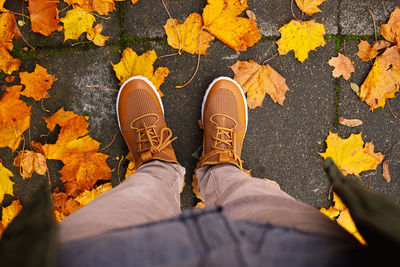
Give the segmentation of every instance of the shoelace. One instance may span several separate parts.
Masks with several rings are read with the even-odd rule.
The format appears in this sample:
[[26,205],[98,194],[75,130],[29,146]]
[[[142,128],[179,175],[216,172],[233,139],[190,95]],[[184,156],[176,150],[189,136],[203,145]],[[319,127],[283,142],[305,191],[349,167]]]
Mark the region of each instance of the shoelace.
[[[214,140],[214,145],[211,146],[212,150],[208,154],[204,155],[202,162],[206,161],[211,157],[215,155],[226,154],[239,164],[240,168],[242,168],[242,162],[243,162],[240,158],[237,153],[236,142],[236,130],[237,124],[235,120],[231,117],[227,115],[223,114],[214,114],[210,117],[210,121],[215,125],[216,133],[215,138],[213,135],[212,139]],[[213,120],[215,116],[222,116],[227,118],[234,122],[233,128],[228,128],[217,125],[219,124]]]
[[[156,130],[156,124],[159,119],[158,115],[154,113],[150,113],[152,114],[147,114],[137,118],[130,123],[130,128],[136,131],[138,135],[138,140],[135,141],[139,144],[138,153],[142,153],[148,151],[150,151],[152,154],[159,153],[174,141],[178,137],[172,138],[172,131],[166,127],[161,129],[159,136]],[[144,121],[144,128],[138,128],[133,126],[134,122],[149,116],[156,116],[156,121],[151,126],[147,126]],[[147,142],[150,146],[148,147],[143,147]]]

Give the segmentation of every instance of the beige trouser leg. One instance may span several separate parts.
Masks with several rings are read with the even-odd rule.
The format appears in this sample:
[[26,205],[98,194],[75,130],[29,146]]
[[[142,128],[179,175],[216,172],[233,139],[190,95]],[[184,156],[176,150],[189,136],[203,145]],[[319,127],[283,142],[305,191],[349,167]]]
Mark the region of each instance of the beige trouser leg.
[[199,182],[199,190],[202,197],[205,201],[205,206],[218,205],[223,206],[226,213],[232,218],[250,221],[268,222],[289,227],[293,227],[303,231],[336,236],[341,235],[345,238],[350,238],[349,234],[316,209],[306,204],[296,200],[281,190],[271,183],[257,178],[251,178],[237,167],[231,164],[222,164],[224,165],[206,166],[196,171],[196,176]]
[[116,187],[100,196],[84,207],[67,217],[60,223],[59,232],[59,242],[63,243],[88,237],[113,229],[135,225],[143,224],[168,218],[180,214],[180,196],[179,192],[183,183],[185,171],[183,167],[176,164],[159,161],[151,161],[143,165],[130,177]]

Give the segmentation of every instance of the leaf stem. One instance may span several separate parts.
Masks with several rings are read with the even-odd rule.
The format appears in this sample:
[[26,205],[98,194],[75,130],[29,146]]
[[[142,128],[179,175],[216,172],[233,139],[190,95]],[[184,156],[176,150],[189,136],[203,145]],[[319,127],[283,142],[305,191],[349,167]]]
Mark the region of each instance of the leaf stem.
[[[179,48],[177,53],[180,55],[181,55],[182,46],[182,42],[179,31],[178,30],[172,17],[164,1],[165,0],[161,0],[162,3],[169,17],[172,21],[175,29],[176,30],[179,42]],[[172,55],[171,53],[170,55]]]

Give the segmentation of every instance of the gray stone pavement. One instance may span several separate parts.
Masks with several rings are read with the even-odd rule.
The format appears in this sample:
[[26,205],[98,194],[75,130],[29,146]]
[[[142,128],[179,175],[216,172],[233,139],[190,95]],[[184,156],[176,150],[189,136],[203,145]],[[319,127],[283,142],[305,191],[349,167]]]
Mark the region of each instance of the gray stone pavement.
[[[350,133],[362,131],[364,140],[374,142],[377,151],[384,152],[400,140],[399,119],[394,119],[387,107],[369,113],[367,105],[358,98],[349,86],[349,82],[331,77],[332,67],[327,64],[328,59],[337,54],[336,42],[349,35],[353,39],[366,35],[373,36],[373,23],[366,8],[370,8],[374,14],[378,24],[387,20],[397,1],[360,1],[328,0],[320,6],[323,11],[312,18],[326,26],[326,46],[310,52],[308,60],[301,64],[295,59],[292,52],[285,56],[278,56],[267,63],[285,77],[290,90],[282,107],[266,96],[262,106],[249,112],[249,125],[242,154],[245,169],[251,169],[253,177],[264,177],[277,181],[281,188],[298,199],[317,207],[329,205],[327,198],[330,185],[321,167],[322,159],[318,154],[326,149],[325,139],[330,129],[346,139]],[[124,46],[130,47],[140,54],[153,48],[159,56],[177,51],[167,45],[163,27],[168,17],[160,1],[139,1],[134,7],[129,0],[117,4],[117,10],[110,15],[110,19],[95,18],[99,22],[103,22],[105,34],[111,36],[107,47],[101,48],[83,44],[71,47],[72,41],[63,42],[63,33],[54,33],[48,38],[29,31],[29,25],[23,26],[21,30],[28,42],[36,48],[35,53],[23,52],[21,48],[27,46],[20,40],[16,42],[16,50],[22,59],[21,71],[33,71],[35,63],[47,68],[57,79],[49,93],[52,97],[45,100],[44,104],[51,114],[62,107],[90,117],[90,135],[105,147],[118,132],[115,142],[103,152],[109,155],[108,164],[113,171],[112,182],[115,187],[119,182],[117,173],[119,158],[128,152],[118,128],[115,111],[116,92],[97,88],[88,88],[84,85],[100,85],[118,89],[118,83],[110,62],[118,63]],[[200,151],[202,133],[198,126],[202,97],[209,83],[215,78],[222,75],[234,77],[229,67],[239,60],[253,59],[259,63],[275,54],[277,50],[274,42],[279,36],[278,29],[292,19],[290,0],[278,1],[264,1],[248,0],[249,9],[255,12],[260,31],[264,37],[253,47],[239,54],[216,39],[208,50],[208,55],[201,57],[200,69],[193,81],[183,89],[175,89],[175,85],[181,85],[191,77],[196,65],[197,56],[184,53],[180,56],[162,58],[156,61],[155,66],[167,66],[171,72],[160,89],[166,94],[163,99],[167,123],[178,138],[173,144],[179,161],[187,169],[186,185],[182,194],[182,208],[194,206],[197,200],[191,190],[191,179]],[[361,173],[362,182],[373,190],[386,193],[400,202],[400,146],[396,146],[390,158],[391,183],[387,183],[382,177],[382,166],[378,170]],[[18,174],[20,170],[12,165],[13,156],[10,150],[1,148],[0,153],[3,164],[15,174],[15,193],[22,202],[27,201],[38,186],[47,182],[47,177],[36,175],[24,181]],[[32,109],[31,140],[50,143],[55,142],[58,132],[54,132],[46,137],[39,137],[47,132],[43,118],[50,115],[42,110],[39,103],[34,103]],[[356,55],[358,40],[351,40],[341,44],[341,52],[349,56],[355,64],[356,71],[350,80],[361,85],[371,66],[371,62],[361,62]],[[181,24],[191,12],[201,13],[206,1],[188,0],[183,6],[181,0],[165,0],[172,14]],[[334,125],[338,115],[348,118],[360,118],[365,124],[356,128]],[[63,167],[60,161],[48,160],[53,186],[60,186],[58,171]],[[394,113],[400,115],[400,99],[389,100]],[[21,7],[9,5],[8,0],[5,6],[19,12]],[[120,173],[122,179],[127,163],[123,162]],[[301,13],[295,6],[293,11],[300,19]],[[0,74],[1,84],[4,84],[4,74]],[[338,101],[337,110],[335,102],[336,96]],[[30,99],[24,98],[27,102],[32,103]],[[339,91],[334,90],[339,84]],[[81,36],[80,42],[86,39]]]

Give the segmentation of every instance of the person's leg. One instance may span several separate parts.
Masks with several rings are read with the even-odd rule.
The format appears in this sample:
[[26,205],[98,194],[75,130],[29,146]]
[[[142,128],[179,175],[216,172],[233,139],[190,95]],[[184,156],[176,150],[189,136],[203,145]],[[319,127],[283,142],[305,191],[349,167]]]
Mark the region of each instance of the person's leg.
[[117,98],[117,110],[119,127],[138,168],[136,172],[120,185],[105,193],[84,207],[60,222],[59,242],[67,242],[84,238],[117,228],[147,223],[175,216],[180,213],[180,199],[179,192],[183,184],[185,171],[178,163],[172,145],[172,132],[166,125],[161,99],[154,85],[147,78],[136,76],[131,78],[122,85]]
[[331,235],[341,235],[346,238],[349,236],[344,230],[332,223],[329,219],[314,208],[296,200],[278,188],[272,183],[255,178],[250,178],[242,169],[242,163],[240,156],[247,123],[247,107],[246,100],[240,85],[228,78],[221,77],[213,82],[207,90],[203,101],[202,112],[202,124],[204,129],[203,146],[203,153],[201,157],[195,174],[199,182],[199,191],[207,206],[214,205],[221,205],[229,216],[238,219],[266,222],[292,227],[305,231]]

